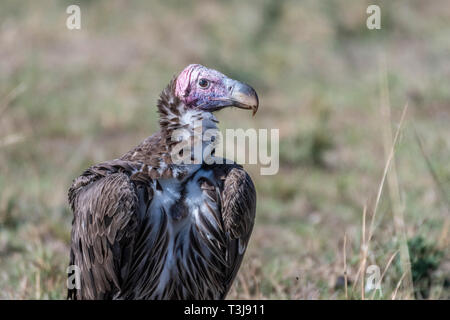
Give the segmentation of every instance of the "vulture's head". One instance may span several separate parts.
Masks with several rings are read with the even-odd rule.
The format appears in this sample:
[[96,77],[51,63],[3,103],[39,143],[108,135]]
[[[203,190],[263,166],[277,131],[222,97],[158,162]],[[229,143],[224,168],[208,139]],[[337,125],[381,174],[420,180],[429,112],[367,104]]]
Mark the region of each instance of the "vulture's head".
[[228,107],[233,106],[244,109],[252,110],[255,115],[259,105],[258,97],[254,89],[246,84],[229,78],[216,70],[210,69],[198,64],[191,64],[184,69],[175,79],[175,94],[184,104],[188,108],[210,112],[213,112]]

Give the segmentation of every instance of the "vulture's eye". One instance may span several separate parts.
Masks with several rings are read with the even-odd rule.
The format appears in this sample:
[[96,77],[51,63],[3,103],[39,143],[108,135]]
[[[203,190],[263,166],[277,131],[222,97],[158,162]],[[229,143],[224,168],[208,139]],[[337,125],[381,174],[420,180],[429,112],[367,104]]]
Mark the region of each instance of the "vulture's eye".
[[207,79],[201,78],[203,79],[200,79],[198,83],[201,88],[208,88],[210,83]]

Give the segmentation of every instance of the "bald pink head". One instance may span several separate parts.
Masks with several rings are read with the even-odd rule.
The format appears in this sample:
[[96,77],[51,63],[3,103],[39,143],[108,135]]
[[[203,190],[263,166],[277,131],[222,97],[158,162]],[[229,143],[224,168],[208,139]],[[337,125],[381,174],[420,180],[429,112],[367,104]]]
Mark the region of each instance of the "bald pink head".
[[210,69],[198,64],[191,64],[184,69],[178,76],[176,80],[175,93],[178,98],[189,108],[198,109],[212,112],[228,106],[234,106],[245,109],[252,109],[254,114],[258,107],[258,98],[254,89],[247,85],[238,81],[229,78],[216,70]]

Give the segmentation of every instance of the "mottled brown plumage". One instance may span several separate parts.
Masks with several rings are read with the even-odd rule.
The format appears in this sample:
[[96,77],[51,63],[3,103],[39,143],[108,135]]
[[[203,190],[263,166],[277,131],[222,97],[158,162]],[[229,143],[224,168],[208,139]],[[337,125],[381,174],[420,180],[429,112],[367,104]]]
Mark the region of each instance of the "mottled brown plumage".
[[[234,164],[174,164],[171,158],[171,152],[176,142],[171,139],[172,132],[180,128],[193,131],[192,120],[208,121],[210,125],[218,123],[209,111],[190,106],[176,93],[177,83],[176,77],[162,93],[158,102],[161,130],[118,159],[104,162],[91,167],[75,180],[69,190],[69,202],[74,215],[71,237],[70,264],[80,268],[81,288],[68,290],[69,299],[224,299],[239,268],[253,228],[256,204],[256,193],[251,179],[241,166]],[[193,69],[189,75],[189,81],[198,81],[192,79]]]

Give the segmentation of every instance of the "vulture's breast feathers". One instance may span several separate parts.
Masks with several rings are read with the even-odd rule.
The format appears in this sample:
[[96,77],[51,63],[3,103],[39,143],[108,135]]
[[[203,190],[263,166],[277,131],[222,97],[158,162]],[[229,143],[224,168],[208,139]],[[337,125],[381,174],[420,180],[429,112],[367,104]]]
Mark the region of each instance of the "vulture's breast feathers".
[[[75,214],[72,236],[73,261],[81,268],[82,298],[153,299],[220,299],[226,294],[241,262],[253,226],[256,202],[256,196],[251,179],[239,165],[225,165],[203,166],[183,179],[165,178],[143,180],[141,176],[135,174],[137,169],[128,163],[116,160],[92,167],[73,184],[79,188],[70,190],[71,203]],[[79,180],[84,182],[80,187]]]

